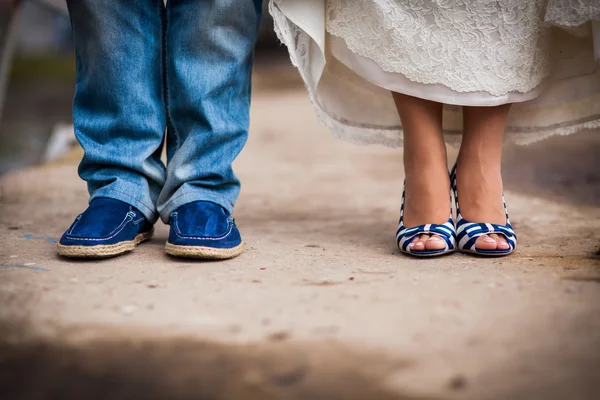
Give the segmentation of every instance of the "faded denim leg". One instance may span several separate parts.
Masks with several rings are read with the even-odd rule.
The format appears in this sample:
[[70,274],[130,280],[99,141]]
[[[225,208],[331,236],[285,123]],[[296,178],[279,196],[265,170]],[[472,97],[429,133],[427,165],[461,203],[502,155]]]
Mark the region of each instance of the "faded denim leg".
[[183,205],[196,201],[210,201],[231,212],[240,190],[240,183],[233,171],[232,164],[245,144],[248,136],[252,59],[261,14],[261,0],[172,0],[167,3],[165,53],[166,74],[167,142],[168,165],[166,182],[158,200],[158,209],[164,222],[169,222],[171,213]]
[[85,152],[79,167],[79,176],[87,182],[91,200],[100,197],[108,197],[128,203],[138,209],[151,222],[156,221],[158,214],[155,205],[165,182],[165,168],[160,159],[166,123],[164,100],[164,85],[162,48],[164,13],[163,0],[67,0],[76,44],[77,79],[73,110],[75,133]]

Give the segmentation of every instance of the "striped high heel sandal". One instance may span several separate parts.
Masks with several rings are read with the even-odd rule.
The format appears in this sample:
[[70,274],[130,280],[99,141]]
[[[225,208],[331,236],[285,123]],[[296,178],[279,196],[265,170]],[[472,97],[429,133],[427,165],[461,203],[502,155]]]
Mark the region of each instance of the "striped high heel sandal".
[[[428,257],[439,256],[452,253],[456,248],[456,234],[451,210],[450,216],[447,222],[442,224],[426,224],[408,228],[404,224],[405,188],[402,197],[402,202],[398,229],[396,233],[397,245],[401,252],[414,256],[421,257]],[[416,250],[410,245],[414,239],[423,234],[434,235],[440,237],[445,242],[445,248],[434,250]]]
[[[506,219],[506,224],[502,225],[489,223],[476,223],[470,222],[463,218],[460,212],[457,191],[456,168],[456,163],[452,171],[451,176],[452,188],[454,195],[456,210],[456,226],[458,249],[462,252],[476,254],[484,256],[505,256],[510,254],[515,251],[517,242],[517,237],[510,223],[505,200],[503,194],[503,200]],[[476,241],[480,236],[494,234],[502,235],[507,241],[509,248],[505,249],[486,250],[476,248]]]

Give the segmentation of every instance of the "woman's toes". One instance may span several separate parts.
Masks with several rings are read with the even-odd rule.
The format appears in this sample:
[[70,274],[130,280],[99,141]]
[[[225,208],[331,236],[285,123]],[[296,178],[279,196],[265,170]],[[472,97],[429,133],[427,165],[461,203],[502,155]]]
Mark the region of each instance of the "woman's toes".
[[424,241],[422,241],[420,236],[416,236],[409,245],[410,250],[417,251],[423,251],[425,248]]
[[487,250],[495,250],[497,247],[497,243],[495,239],[487,235],[481,235],[477,240],[475,244],[476,249]]
[[444,249],[446,245],[443,239],[437,235],[423,234],[413,239],[413,240],[409,245],[409,248],[413,251],[438,250]]
[[423,234],[413,239],[409,246],[413,251],[423,251],[427,248],[425,244],[429,238],[429,235],[425,234]]
[[497,249],[502,250],[506,250],[510,248],[510,246],[508,243],[508,242],[505,237],[501,235],[496,235],[498,236],[497,241]]
[[508,242],[504,236],[499,234],[491,234],[482,236],[477,240],[476,244],[476,248],[483,250],[509,250],[510,246]]
[[489,236],[496,241],[498,251],[499,250],[505,250],[509,248],[508,242],[504,236],[500,234],[490,234]]
[[436,235],[431,235],[427,241],[425,243],[425,248],[428,250],[441,250],[445,248],[446,246],[445,242],[440,236]]

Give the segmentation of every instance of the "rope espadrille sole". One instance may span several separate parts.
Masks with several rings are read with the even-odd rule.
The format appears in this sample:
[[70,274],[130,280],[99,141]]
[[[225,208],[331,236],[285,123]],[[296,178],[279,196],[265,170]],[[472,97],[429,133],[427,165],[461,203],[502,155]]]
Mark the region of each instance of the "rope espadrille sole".
[[132,240],[122,242],[112,245],[82,246],[62,245],[58,244],[58,254],[65,257],[74,258],[106,258],[120,255],[133,250],[137,245],[152,238],[154,229],[147,232],[139,234]]
[[235,247],[231,248],[220,248],[197,246],[187,246],[175,245],[167,242],[165,248],[166,253],[175,257],[190,258],[209,260],[221,260],[230,259],[238,256],[244,251],[244,242]]

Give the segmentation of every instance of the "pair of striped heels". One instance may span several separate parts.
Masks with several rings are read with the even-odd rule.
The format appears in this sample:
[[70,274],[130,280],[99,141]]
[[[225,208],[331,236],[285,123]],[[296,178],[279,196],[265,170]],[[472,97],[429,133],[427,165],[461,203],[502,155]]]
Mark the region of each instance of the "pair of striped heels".
[[[439,256],[458,251],[486,256],[503,256],[511,254],[516,248],[517,239],[509,220],[506,204],[503,198],[506,221],[505,225],[486,223],[478,223],[470,222],[463,218],[460,211],[457,192],[456,169],[455,164],[450,177],[456,209],[456,221],[451,212],[448,221],[443,224],[427,224],[409,228],[404,225],[404,210],[405,196],[403,192],[400,221],[396,236],[399,249],[403,252],[414,256],[425,257]],[[445,242],[445,248],[434,250],[416,250],[410,245],[414,239],[423,234],[435,235]],[[475,246],[479,237],[491,234],[503,235],[508,244],[508,248],[491,250],[480,249]]]

